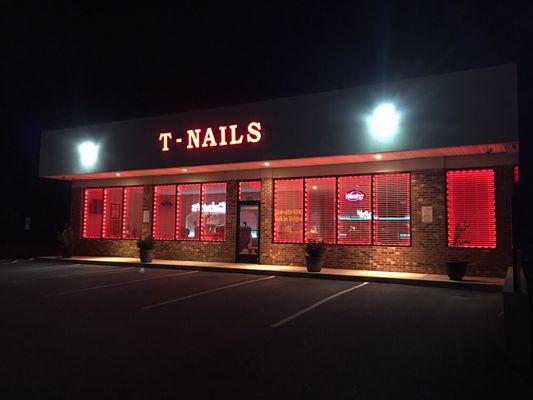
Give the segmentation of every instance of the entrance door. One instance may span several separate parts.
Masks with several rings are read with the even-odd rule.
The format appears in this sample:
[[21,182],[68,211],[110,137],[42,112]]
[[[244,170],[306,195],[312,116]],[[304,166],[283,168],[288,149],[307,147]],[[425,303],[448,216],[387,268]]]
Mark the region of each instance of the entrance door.
[[244,202],[239,202],[237,216],[238,214],[237,245],[237,251],[236,258],[237,262],[252,263],[259,263],[260,231],[260,201],[246,201]]

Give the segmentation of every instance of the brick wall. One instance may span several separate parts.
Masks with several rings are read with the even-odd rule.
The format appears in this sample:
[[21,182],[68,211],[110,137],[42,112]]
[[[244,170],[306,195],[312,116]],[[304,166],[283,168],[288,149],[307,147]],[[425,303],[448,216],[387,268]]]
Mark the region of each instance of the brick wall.
[[[411,206],[412,228],[412,247],[376,246],[328,245],[323,267],[374,270],[433,273],[445,274],[445,261],[452,255],[470,262],[468,274],[486,276],[505,276],[506,269],[511,263],[511,217],[510,200],[513,189],[513,166],[495,167],[497,227],[497,249],[447,249],[447,237],[445,195],[445,170],[416,171],[411,173]],[[303,244],[280,244],[272,243],[272,198],[273,184],[272,179],[263,179],[262,192],[262,214],[261,263],[285,265],[304,265]],[[433,206],[433,223],[422,223],[421,206]]]
[[[497,249],[448,249],[446,235],[445,170],[430,170],[411,172],[411,183],[412,247],[331,245],[327,247],[324,266],[332,268],[344,268],[410,272],[445,273],[445,263],[452,253],[469,262],[469,275],[504,276],[506,269],[511,264],[511,218],[510,199],[513,189],[513,167],[509,166],[495,167],[497,227]],[[226,242],[190,242],[170,241],[156,242],[155,253],[156,258],[205,261],[222,261],[231,262],[235,260],[236,232],[236,212],[238,185],[236,181],[228,181],[227,189]],[[262,178],[261,227],[261,251],[260,262],[265,264],[288,265],[304,265],[303,244],[272,244],[272,220],[273,180]],[[136,242],[131,240],[103,240],[85,239],[78,242],[74,253],[84,255],[137,256]],[[76,230],[80,228],[82,189],[74,188],[72,194],[71,220]],[[421,223],[421,206],[433,206],[433,223]],[[144,209],[152,211],[152,186],[148,185],[144,189]],[[148,235],[151,230],[151,223],[143,223],[143,234]]]

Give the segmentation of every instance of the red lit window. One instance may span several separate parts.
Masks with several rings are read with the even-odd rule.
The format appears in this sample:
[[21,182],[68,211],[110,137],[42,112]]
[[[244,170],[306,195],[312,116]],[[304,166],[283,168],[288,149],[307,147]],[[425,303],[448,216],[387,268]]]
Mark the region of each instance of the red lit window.
[[519,180],[519,166],[514,166],[514,183],[517,184],[518,184]]
[[406,246],[411,245],[410,228],[410,175],[407,173],[391,174],[375,175],[373,192],[374,224],[373,236],[375,245]]
[[103,189],[99,188],[93,189],[85,189],[84,193],[83,210],[83,221],[82,238],[100,238],[102,233],[103,196]]
[[479,170],[448,171],[446,175],[447,181],[448,246],[453,247],[478,248],[496,248],[496,227],[494,183],[494,170],[490,169]]
[[159,240],[172,240],[175,238],[176,202],[176,185],[159,185],[154,187],[153,210],[153,227],[152,231],[154,239]]
[[239,201],[260,201],[261,195],[261,181],[246,181],[242,182],[239,182]]
[[274,242],[282,243],[284,242],[303,243],[303,202],[304,192],[303,179],[288,179],[286,180],[276,180],[274,187]]
[[201,239],[207,241],[224,241],[225,237],[226,213],[226,183],[207,183],[202,185],[202,199],[201,232]]
[[178,194],[177,198],[178,202],[177,207],[176,235],[179,240],[200,240],[200,184],[184,184],[178,186]]
[[310,178],[305,180],[305,242],[316,241],[323,241],[326,243],[335,243],[336,231],[336,178],[332,177],[326,178]]
[[143,187],[125,187],[124,190],[123,205],[122,238],[125,239],[138,239],[141,237],[142,229],[143,195]]
[[338,212],[337,216],[338,220],[338,231],[337,236],[339,244],[347,244],[370,245],[372,240],[371,235],[372,219],[371,202],[371,186],[372,180],[371,175],[338,177]]
[[115,239],[121,239],[123,195],[123,188],[103,188],[103,211],[102,234],[102,238]]

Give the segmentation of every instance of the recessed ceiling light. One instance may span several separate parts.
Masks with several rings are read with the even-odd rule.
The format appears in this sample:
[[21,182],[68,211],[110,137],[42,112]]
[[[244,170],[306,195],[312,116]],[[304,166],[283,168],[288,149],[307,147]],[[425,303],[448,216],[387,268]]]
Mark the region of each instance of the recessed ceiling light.
[[317,186],[315,185],[313,186],[312,187],[313,190],[317,190]]
[[185,168],[182,168],[181,170],[182,172],[186,172],[189,171]]
[[377,160],[380,160],[384,157],[380,154],[376,154],[375,157]]
[[118,172],[114,174],[118,177],[119,177],[122,175]]
[[266,166],[270,166],[270,162],[264,162],[263,165]]

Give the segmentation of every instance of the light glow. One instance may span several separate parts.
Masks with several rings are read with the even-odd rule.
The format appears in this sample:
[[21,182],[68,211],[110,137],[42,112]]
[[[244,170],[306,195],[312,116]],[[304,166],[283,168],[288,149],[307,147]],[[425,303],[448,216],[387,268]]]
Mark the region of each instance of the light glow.
[[393,103],[384,103],[379,105],[374,109],[373,113],[367,120],[370,131],[376,138],[382,140],[390,138],[398,132],[400,117]]
[[98,157],[98,150],[99,146],[90,141],[86,141],[79,145],[78,150],[80,154],[80,158],[81,164],[85,167],[89,167],[93,166],[96,162]]

